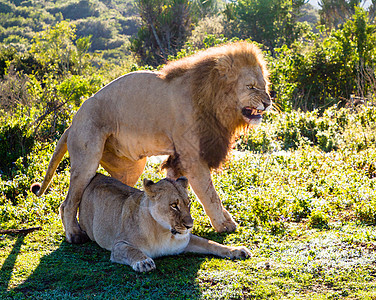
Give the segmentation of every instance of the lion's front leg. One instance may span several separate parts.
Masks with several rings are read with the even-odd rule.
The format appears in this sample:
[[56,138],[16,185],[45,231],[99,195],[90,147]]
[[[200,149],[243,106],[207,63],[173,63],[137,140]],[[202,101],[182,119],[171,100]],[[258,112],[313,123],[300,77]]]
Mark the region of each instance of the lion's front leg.
[[216,191],[212,182],[210,171],[208,167],[202,163],[198,163],[188,168],[185,167],[185,175],[188,179],[190,184],[203,206],[206,213],[209,217],[212,225],[216,231],[221,232],[232,232],[236,230],[237,224],[233,219],[229,212],[222,206],[222,203]]
[[131,245],[125,241],[119,241],[114,244],[111,254],[111,261],[114,262],[131,266],[135,271],[140,272],[147,272],[152,270],[156,268],[155,264],[152,258],[145,255],[142,251]]

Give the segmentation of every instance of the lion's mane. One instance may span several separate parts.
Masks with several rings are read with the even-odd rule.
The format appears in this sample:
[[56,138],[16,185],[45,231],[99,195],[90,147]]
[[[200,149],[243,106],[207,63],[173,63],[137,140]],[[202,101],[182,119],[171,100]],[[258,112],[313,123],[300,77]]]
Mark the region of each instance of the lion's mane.
[[226,158],[228,152],[236,132],[247,127],[247,125],[237,111],[238,106],[236,91],[236,85],[241,69],[245,67],[254,67],[259,66],[262,72],[268,87],[268,73],[265,61],[261,51],[256,45],[246,42],[236,42],[217,47],[212,48],[199,52],[193,55],[179,60],[170,62],[163,68],[159,71],[159,77],[167,81],[171,81],[182,76],[186,76],[191,86],[191,92],[193,104],[195,111],[195,129],[200,139],[200,157],[207,163],[210,168],[218,168]]

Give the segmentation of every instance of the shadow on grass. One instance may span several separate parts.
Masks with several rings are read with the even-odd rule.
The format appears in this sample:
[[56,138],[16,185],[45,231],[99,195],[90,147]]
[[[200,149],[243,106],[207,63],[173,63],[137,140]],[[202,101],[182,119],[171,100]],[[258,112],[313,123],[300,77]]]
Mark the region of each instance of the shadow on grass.
[[59,248],[50,254],[43,257],[32,275],[23,283],[13,290],[12,294],[18,298],[47,298],[71,299],[92,298],[120,299],[199,299],[201,294],[199,286],[196,281],[197,273],[205,257],[189,254],[159,258],[155,260],[157,269],[152,272],[144,274],[136,273],[128,266],[110,263],[110,252],[100,248],[97,244],[92,242],[82,245],[72,245],[62,241]]
[[9,254],[7,258],[4,262],[0,270],[0,291],[6,291],[7,288],[12,275],[12,274],[17,257],[24,242],[25,235],[18,235],[15,243],[10,254]]

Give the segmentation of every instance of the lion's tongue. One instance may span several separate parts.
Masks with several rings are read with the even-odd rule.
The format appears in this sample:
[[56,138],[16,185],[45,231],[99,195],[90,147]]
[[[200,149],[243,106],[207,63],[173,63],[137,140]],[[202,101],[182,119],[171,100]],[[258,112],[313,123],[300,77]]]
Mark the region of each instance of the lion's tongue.
[[259,112],[255,109],[250,107],[244,107],[242,110],[242,115],[248,119],[258,119],[262,118],[262,115],[258,113]]

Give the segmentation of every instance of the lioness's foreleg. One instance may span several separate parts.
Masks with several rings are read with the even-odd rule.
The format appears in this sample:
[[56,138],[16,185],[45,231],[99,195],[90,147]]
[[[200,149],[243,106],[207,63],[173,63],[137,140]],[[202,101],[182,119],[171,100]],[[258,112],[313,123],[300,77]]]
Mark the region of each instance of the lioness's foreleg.
[[227,246],[193,235],[191,235],[189,244],[188,245],[184,252],[188,252],[204,254],[209,254],[232,259],[242,259],[249,258],[251,255],[250,251],[245,247],[239,246],[241,247],[235,247]]
[[191,186],[196,195],[199,199],[203,206],[206,213],[209,217],[212,225],[218,232],[232,232],[236,230],[237,223],[233,219],[229,212],[222,206],[222,203],[213,185],[209,168],[203,164],[197,163],[188,168],[184,166],[183,167],[185,170],[185,175],[188,179]]
[[156,268],[155,264],[152,258],[147,256],[140,250],[131,245],[125,241],[119,241],[114,244],[111,254],[111,261],[114,262],[129,265],[137,272],[147,272],[152,270]]

